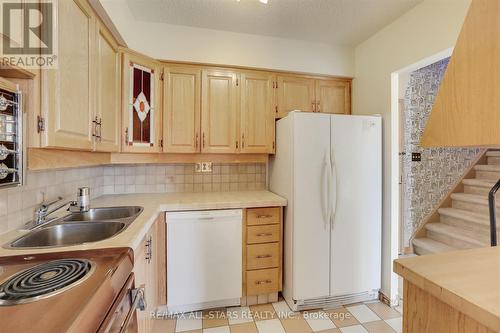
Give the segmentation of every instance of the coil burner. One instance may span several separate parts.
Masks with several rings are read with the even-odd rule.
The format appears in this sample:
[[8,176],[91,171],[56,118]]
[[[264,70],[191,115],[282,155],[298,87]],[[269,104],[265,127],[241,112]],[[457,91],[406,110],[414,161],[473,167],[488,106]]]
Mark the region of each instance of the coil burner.
[[0,285],[0,306],[28,303],[52,296],[69,289],[80,283],[91,275],[94,269],[93,265],[89,260],[81,259],[62,259],[52,261],[37,265],[16,274],[12,276]]

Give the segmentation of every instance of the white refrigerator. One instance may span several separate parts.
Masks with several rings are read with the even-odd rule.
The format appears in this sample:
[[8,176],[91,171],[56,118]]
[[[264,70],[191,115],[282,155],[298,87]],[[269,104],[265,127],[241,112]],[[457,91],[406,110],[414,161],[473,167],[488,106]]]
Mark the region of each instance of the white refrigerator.
[[350,116],[300,112],[295,111],[277,122],[276,135],[276,154],[270,161],[270,190],[289,200],[285,212],[284,241],[284,277],[283,296],[293,310],[333,307],[377,298],[381,283],[381,239],[382,179],[381,118],[376,116]]

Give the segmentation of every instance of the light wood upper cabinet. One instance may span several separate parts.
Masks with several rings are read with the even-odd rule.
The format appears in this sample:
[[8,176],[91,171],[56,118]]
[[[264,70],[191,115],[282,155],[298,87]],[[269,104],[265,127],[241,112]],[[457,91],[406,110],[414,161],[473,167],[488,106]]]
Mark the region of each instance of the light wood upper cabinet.
[[202,136],[201,140],[202,146],[202,152],[209,153],[235,153],[239,151],[238,127],[238,76],[237,72],[232,71],[210,70],[203,70],[202,79]]
[[130,50],[125,50],[123,55],[122,108],[122,152],[136,152],[153,153],[162,151],[161,142],[162,135],[161,130],[162,116],[161,83],[160,79],[161,73],[159,63],[153,59],[136,53]]
[[297,110],[313,112],[314,110],[315,96],[314,92],[315,90],[315,83],[314,79],[307,78],[296,76],[278,76],[277,81],[277,97],[278,117],[280,118],[286,116],[290,111]]
[[183,67],[174,67],[170,68],[166,67],[164,71],[164,111],[163,130],[164,144],[163,151],[167,152],[186,153],[193,153],[200,152],[201,122],[201,111],[200,107],[201,97],[201,70],[197,68]]
[[45,120],[46,128],[42,136],[42,146],[64,148],[92,150],[92,119],[94,110],[95,92],[95,80],[93,68],[94,64],[95,40],[95,18],[91,9],[85,1],[75,0],[57,1],[58,9],[58,58],[59,66],[57,70],[42,70],[42,114]]
[[94,148],[98,151],[106,151],[113,152],[119,150],[120,140],[120,124],[119,120],[121,100],[121,90],[120,55],[117,44],[109,33],[102,25],[98,23],[97,28],[97,105],[95,117],[94,131],[96,147]]
[[420,143],[425,147],[500,146],[500,132],[498,128],[500,121],[500,20],[500,0],[473,0],[471,4],[437,95]]
[[350,114],[351,106],[350,81],[340,80],[326,80],[318,79],[316,81],[315,94],[316,98],[315,107],[316,112],[336,114]]
[[317,112],[337,114],[351,114],[351,79],[323,78],[318,78],[284,75],[278,76],[277,85],[277,111],[276,118],[281,118],[286,116],[290,111],[297,110],[308,112]]
[[274,131],[274,95],[275,75],[264,72],[241,72],[240,124],[241,152],[246,153],[273,153]]

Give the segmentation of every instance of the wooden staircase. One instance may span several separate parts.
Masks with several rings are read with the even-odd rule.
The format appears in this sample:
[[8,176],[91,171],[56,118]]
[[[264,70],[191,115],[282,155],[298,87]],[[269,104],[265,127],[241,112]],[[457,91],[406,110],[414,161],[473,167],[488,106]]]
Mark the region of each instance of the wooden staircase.
[[[460,191],[451,194],[430,220],[418,231],[412,242],[414,252],[419,255],[451,251],[459,249],[486,247],[490,245],[490,239],[488,197],[488,193],[493,186],[500,177],[500,150],[486,151],[486,159],[482,159],[487,164],[477,164],[469,174],[473,178],[463,179],[459,187]],[[497,218],[500,218],[500,199],[497,203]]]

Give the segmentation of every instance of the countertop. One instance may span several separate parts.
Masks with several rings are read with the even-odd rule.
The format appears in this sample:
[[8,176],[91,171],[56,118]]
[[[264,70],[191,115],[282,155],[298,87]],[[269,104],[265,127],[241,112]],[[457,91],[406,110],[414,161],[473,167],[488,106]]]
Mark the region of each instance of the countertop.
[[500,247],[485,248],[456,251],[432,255],[399,259],[394,261],[394,272],[401,276],[406,280],[427,292],[456,309],[495,331],[500,333]]
[[26,231],[16,230],[0,235],[0,256],[19,255],[39,253],[56,252],[121,247],[129,247],[135,250],[160,213],[171,211],[182,211],[216,209],[232,209],[256,207],[286,206],[287,200],[269,191],[242,191],[240,192],[185,193],[137,194],[109,195],[102,196],[91,201],[91,207],[130,206],[141,206],[145,209],[123,232],[109,239],[81,245],[40,249],[7,249],[2,247],[27,232]]

